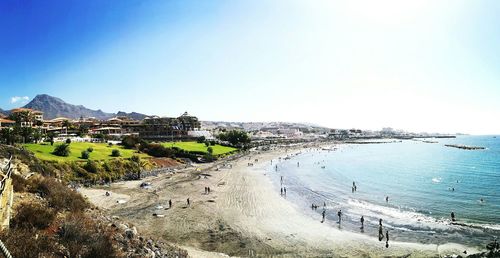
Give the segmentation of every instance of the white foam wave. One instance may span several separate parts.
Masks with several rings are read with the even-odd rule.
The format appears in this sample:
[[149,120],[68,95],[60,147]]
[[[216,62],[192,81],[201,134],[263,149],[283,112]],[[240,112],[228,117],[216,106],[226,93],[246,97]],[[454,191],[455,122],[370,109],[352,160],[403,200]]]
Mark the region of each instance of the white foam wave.
[[432,182],[436,183],[440,183],[442,179],[441,177],[438,178],[434,177],[436,178],[432,178]]

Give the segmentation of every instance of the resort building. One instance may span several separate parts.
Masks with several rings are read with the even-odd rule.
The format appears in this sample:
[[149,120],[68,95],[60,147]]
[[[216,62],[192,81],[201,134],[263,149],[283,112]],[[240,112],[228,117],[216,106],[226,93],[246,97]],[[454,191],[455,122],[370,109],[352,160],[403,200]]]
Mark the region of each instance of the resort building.
[[11,127],[15,125],[15,121],[4,118],[1,118],[0,116],[0,129],[2,128]]
[[17,108],[12,110],[11,111],[11,117],[16,119],[14,119],[14,120],[19,123],[21,127],[31,127],[36,126],[38,122],[42,123],[43,121],[43,112],[37,110],[26,108]]

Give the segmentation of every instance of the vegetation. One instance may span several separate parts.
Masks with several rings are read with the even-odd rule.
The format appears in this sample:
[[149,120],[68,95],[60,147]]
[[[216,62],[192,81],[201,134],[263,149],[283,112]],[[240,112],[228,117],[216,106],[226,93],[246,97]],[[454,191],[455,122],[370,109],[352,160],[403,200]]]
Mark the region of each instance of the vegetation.
[[[71,153],[67,156],[59,156],[52,153],[53,147],[48,144],[28,144],[22,145],[27,149],[35,154],[35,156],[43,160],[58,161],[77,161],[82,160],[81,153],[85,150],[93,153],[89,157],[89,159],[96,160],[108,160],[114,158],[110,155],[111,151],[110,147],[103,143],[94,143],[72,142],[71,145]],[[119,146],[114,146],[112,147],[120,150],[121,157],[125,158],[129,158],[133,155],[138,155],[144,157],[148,155],[136,153],[136,151],[131,149],[125,149]]]
[[81,152],[81,158],[84,159],[89,159],[90,153],[88,150],[85,150]]
[[218,137],[221,141],[225,141],[229,142],[232,146],[242,147],[246,145],[251,142],[250,138],[246,132],[239,130],[232,130],[227,132],[223,132],[218,135]]
[[120,151],[117,149],[113,149],[111,155],[113,157],[120,157],[121,155]]
[[70,148],[68,143],[63,144],[57,145],[52,153],[53,154],[57,156],[64,157],[68,157],[71,153]]
[[237,151],[237,149],[233,147],[224,146],[220,145],[217,144],[210,147],[206,147],[205,143],[191,142],[167,142],[162,144],[164,147],[173,148],[175,147],[186,151],[193,152],[198,152],[202,154],[208,153],[208,148],[212,148],[212,154],[216,156],[231,153]]

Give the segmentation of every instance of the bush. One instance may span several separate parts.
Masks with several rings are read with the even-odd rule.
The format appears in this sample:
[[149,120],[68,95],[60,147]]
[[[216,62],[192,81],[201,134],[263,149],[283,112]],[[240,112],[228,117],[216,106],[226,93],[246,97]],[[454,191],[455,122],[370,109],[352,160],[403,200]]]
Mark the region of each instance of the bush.
[[203,136],[201,136],[197,138],[197,142],[200,143],[206,142],[204,141],[207,139]]
[[56,251],[56,244],[52,238],[43,233],[37,233],[32,230],[21,228],[11,228],[11,229],[2,231],[0,234],[1,239],[13,257],[53,257],[53,252]]
[[89,155],[90,155],[89,151],[85,150],[81,152],[81,158],[84,159],[89,159]]
[[113,157],[117,157],[121,156],[121,154],[119,150],[117,149],[113,149],[111,155]]
[[53,152],[53,154],[58,156],[65,157],[69,156],[71,152],[70,149],[69,144],[65,143],[67,144],[61,144],[56,146]]
[[45,229],[51,224],[55,217],[55,213],[52,209],[43,206],[39,204],[29,203],[21,205],[12,221],[12,225],[16,228],[33,229],[33,228],[40,229]]
[[111,234],[99,226],[101,225],[95,225],[95,222],[80,214],[76,214],[68,217],[63,223],[59,232],[60,241],[67,249],[69,253],[69,257],[80,257],[84,258],[89,257],[101,257],[105,258],[118,257],[117,251],[114,247],[110,236]]
[[87,148],[87,150],[89,153],[93,152],[93,148],[92,147],[88,147],[90,148]]
[[27,180],[23,177],[21,175],[15,174],[13,173],[11,176],[12,180],[13,188],[15,192],[23,192],[26,190]]
[[136,155],[133,155],[130,159],[131,161],[136,163],[140,163],[140,157]]
[[63,184],[59,182],[52,178],[35,177],[29,179],[29,191],[32,192],[37,193],[48,201],[49,205],[58,211],[60,210],[81,211],[85,209],[89,206],[83,196],[76,192],[70,189]]
[[132,136],[128,135],[130,136],[126,136],[123,138],[121,143],[124,148],[130,149],[134,148],[140,143],[140,139],[136,136]]
[[69,139],[66,139],[66,144],[70,144],[71,143],[71,139],[67,138]]
[[147,146],[142,150],[151,156],[158,157],[172,157],[174,153],[174,150],[170,148],[167,148],[159,144],[147,144]]
[[89,159],[83,167],[85,170],[91,173],[97,173],[99,169],[97,162],[90,160]]
[[212,155],[213,153],[213,148],[212,147],[208,147],[207,150],[208,153]]
[[210,144],[209,143],[209,142],[206,142],[204,143],[207,148]]

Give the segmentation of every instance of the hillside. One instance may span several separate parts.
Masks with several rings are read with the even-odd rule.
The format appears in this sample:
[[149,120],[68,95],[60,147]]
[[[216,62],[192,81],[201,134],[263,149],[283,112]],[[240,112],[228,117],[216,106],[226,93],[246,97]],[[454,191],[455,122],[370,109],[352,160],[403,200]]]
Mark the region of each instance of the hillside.
[[45,119],[52,119],[58,117],[64,117],[73,119],[77,119],[81,117],[94,117],[98,119],[108,119],[118,115],[123,116],[130,116],[130,117],[138,120],[143,119],[146,115],[134,112],[130,113],[118,112],[118,114],[112,113],[107,113],[100,110],[95,110],[89,109],[81,105],[76,105],[70,104],[62,100],[62,99],[45,94],[40,94],[23,107],[30,108],[42,111]]

